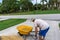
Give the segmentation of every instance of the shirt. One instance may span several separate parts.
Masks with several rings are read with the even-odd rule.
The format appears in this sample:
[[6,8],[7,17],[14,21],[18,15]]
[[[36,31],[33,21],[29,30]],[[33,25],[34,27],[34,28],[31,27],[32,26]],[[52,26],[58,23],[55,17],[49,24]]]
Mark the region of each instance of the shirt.
[[43,30],[49,27],[49,24],[43,20],[39,19],[35,19],[34,23],[35,27],[38,27],[39,25],[39,29],[40,27],[42,31]]

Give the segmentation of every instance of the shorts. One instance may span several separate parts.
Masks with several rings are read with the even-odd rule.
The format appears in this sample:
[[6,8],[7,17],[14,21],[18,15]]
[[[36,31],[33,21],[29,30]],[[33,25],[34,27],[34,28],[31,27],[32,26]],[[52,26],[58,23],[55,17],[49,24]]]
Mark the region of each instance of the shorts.
[[48,26],[48,28],[44,30],[40,30],[39,32],[39,36],[41,36],[45,37],[47,32],[48,32],[49,28]]

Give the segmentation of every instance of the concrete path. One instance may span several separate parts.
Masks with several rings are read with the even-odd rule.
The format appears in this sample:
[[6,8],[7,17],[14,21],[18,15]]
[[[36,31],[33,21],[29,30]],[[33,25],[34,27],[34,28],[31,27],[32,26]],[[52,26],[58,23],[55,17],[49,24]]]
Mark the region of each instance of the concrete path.
[[8,18],[3,18],[5,19],[1,18],[0,17],[0,21],[10,19]]
[[[59,31],[58,22],[54,21],[47,21],[50,25],[50,29],[46,36],[46,40],[60,40],[59,36],[60,37]],[[9,35],[19,35],[17,33],[18,31],[16,29],[17,26],[23,24],[25,24],[33,26],[33,29],[34,27],[33,23],[29,20],[26,21],[26,22],[16,25],[4,30],[0,31],[0,36],[4,35],[8,36]],[[27,38],[31,40],[33,39],[29,38]],[[34,31],[34,29],[32,30]]]
[[0,18],[21,18],[26,19],[35,18],[39,18],[43,19],[47,20],[45,19],[50,20],[60,20],[60,14],[39,14],[37,15],[1,15]]
[[59,29],[58,22],[54,21],[50,21],[48,22],[50,25],[50,29],[48,33],[47,32],[46,40],[60,40],[60,35],[59,31],[60,31]]

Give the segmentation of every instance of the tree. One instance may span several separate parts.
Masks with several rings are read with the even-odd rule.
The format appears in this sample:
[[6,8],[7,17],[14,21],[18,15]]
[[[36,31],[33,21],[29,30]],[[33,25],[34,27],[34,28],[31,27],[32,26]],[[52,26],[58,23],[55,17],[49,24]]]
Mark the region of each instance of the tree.
[[44,9],[48,7],[46,6],[48,5],[44,4],[46,2],[47,4],[47,0],[41,0],[42,6],[42,10],[46,10]]
[[2,5],[0,2],[0,7]]
[[2,12],[1,7],[2,3],[0,3],[0,14]]
[[[19,7],[19,2],[16,0],[3,0],[2,3],[2,11],[7,12],[15,12],[19,10],[20,6]],[[17,2],[18,2],[18,3],[17,4]]]
[[57,9],[58,5],[57,7],[57,0],[49,0],[49,7],[52,9]]
[[[42,5],[40,4],[35,4],[34,6],[34,10],[40,10],[42,7]],[[36,6],[37,6],[37,7],[36,8]]]
[[20,2],[20,6],[24,12],[25,11],[27,10],[28,11],[33,9],[33,7],[32,9],[33,5],[31,1],[29,0],[21,0]]
[[53,0],[54,4],[54,9],[57,9],[58,8],[58,4],[57,0]]

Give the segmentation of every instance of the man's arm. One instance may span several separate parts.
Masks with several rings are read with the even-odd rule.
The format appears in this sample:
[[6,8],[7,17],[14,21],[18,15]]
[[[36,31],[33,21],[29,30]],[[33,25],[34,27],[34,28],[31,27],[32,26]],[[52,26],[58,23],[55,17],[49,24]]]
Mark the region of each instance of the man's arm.
[[37,34],[38,30],[37,27],[35,27],[35,35],[37,38]]

